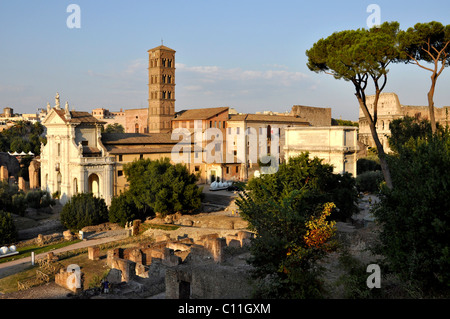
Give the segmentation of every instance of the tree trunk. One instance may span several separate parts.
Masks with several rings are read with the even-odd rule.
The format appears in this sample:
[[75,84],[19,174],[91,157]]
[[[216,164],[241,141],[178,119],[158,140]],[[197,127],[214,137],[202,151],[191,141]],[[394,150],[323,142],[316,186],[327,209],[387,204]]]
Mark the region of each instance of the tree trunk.
[[371,131],[372,137],[375,143],[380,161],[380,165],[382,169],[383,175],[387,186],[391,189],[393,188],[393,185],[389,167],[386,159],[386,155],[383,147],[380,141],[376,130],[375,123],[373,119],[368,110],[366,103],[359,96],[358,98],[359,102],[365,116],[369,123],[369,126]]
[[432,82],[432,84],[429,92],[428,93],[429,116],[431,125],[432,133],[435,134],[437,129],[435,117],[434,106],[434,95],[437,78],[436,74],[433,74],[431,78]]

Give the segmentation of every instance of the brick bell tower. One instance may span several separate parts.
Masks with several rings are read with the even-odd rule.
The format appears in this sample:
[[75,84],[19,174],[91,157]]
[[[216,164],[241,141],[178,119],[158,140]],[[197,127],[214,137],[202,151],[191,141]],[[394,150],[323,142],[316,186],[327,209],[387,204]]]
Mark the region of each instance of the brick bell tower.
[[148,125],[149,133],[167,133],[171,131],[171,121],[175,113],[175,51],[163,45],[162,45],[148,51],[149,55],[149,85],[149,96]]

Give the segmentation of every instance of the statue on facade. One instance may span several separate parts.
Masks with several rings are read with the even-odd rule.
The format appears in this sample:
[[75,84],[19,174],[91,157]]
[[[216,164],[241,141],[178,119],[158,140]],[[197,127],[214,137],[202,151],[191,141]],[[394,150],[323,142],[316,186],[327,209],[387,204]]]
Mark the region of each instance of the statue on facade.
[[50,103],[47,103],[47,114],[49,114],[51,109]]
[[55,102],[55,107],[56,109],[60,109],[60,97],[58,92],[56,93]]
[[84,156],[83,155],[83,146],[81,141],[78,145],[78,152],[80,157]]

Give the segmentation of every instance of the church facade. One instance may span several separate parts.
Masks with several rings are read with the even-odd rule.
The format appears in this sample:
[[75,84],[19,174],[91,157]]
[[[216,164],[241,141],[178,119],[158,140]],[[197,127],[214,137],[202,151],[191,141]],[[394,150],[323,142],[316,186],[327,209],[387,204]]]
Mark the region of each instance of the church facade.
[[101,130],[103,123],[86,112],[70,111],[67,103],[64,110],[59,107],[59,97],[57,97],[55,107],[50,109],[43,123],[47,130],[47,144],[41,148],[41,187],[59,199],[63,205],[73,196],[79,193],[92,193],[96,196],[104,199],[106,203],[110,205],[113,195],[113,185],[112,181],[114,169],[113,157],[108,155],[104,146],[101,141]]

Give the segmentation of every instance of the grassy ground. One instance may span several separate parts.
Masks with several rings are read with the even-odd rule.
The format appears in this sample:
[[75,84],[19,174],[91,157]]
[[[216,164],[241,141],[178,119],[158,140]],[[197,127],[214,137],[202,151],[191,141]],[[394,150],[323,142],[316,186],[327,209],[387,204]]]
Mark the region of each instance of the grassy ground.
[[67,241],[51,245],[45,246],[32,245],[19,248],[17,250],[20,254],[0,259],[0,263],[2,263],[10,261],[28,257],[31,256],[32,251],[33,253],[34,251],[36,255],[47,252],[74,244],[79,242],[82,240],[77,240],[73,241]]

